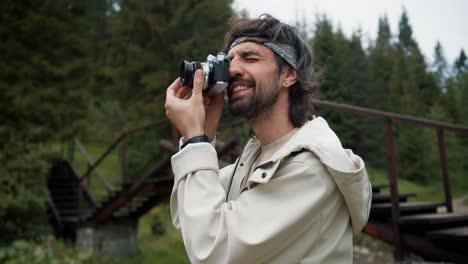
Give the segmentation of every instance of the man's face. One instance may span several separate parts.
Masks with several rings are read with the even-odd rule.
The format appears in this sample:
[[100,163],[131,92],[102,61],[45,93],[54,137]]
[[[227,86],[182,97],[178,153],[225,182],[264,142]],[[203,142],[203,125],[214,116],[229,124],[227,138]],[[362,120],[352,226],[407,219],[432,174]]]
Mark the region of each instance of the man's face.
[[247,118],[252,118],[268,112],[278,99],[280,90],[279,85],[279,73],[277,64],[274,53],[268,48],[263,45],[252,42],[245,42],[237,45],[230,50],[228,54],[231,60],[229,71],[230,80],[230,84],[227,90],[229,102],[229,109],[233,115],[241,116]]

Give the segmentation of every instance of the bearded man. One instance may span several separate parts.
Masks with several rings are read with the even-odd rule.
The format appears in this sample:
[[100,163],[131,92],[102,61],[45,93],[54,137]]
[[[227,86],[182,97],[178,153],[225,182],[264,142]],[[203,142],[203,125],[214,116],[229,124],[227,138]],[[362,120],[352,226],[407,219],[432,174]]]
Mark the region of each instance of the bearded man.
[[232,114],[248,119],[253,136],[235,163],[219,170],[217,154],[213,146],[224,101],[224,93],[214,97],[202,96],[203,74],[200,69],[195,73],[192,92],[188,99],[184,97],[191,87],[181,87],[178,79],[167,88],[166,113],[183,137],[180,151],[172,157],[174,184],[170,202],[171,215],[174,225],[181,230],[187,253],[192,263],[352,263],[352,235],[361,231],[368,219],[371,199],[371,188],[362,158],[343,148],[338,138],[322,117],[316,117],[308,121],[308,109],[317,86],[317,77],[311,49],[294,28],[268,15],[256,19],[238,18],[232,20],[226,36],[224,50],[230,59],[229,74],[230,79],[227,94],[229,108]]

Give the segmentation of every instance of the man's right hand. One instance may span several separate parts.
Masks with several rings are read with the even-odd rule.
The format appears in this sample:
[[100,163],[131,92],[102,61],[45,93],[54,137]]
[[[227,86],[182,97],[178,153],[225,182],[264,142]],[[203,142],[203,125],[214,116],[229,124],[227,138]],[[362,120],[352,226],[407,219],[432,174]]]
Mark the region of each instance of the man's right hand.
[[221,116],[224,99],[224,92],[214,97],[202,96],[203,84],[203,74],[202,70],[197,70],[194,77],[192,93],[188,95],[188,99],[186,95],[189,89],[188,87],[181,87],[180,84],[179,79],[176,80],[168,87],[166,97],[166,114],[171,121],[176,127],[185,139],[204,134],[208,136],[210,140],[213,140],[216,134],[218,124]]

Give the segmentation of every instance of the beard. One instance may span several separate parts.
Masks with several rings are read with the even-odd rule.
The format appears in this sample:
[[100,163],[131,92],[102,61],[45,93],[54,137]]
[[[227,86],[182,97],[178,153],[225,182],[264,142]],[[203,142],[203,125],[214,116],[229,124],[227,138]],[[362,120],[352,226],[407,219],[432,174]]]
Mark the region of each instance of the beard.
[[229,95],[229,109],[231,113],[235,116],[243,117],[249,119],[258,117],[267,114],[271,111],[272,107],[278,100],[280,92],[279,83],[279,78],[274,78],[268,83],[261,83],[257,86],[256,82],[251,79],[242,79],[242,81],[250,83],[253,88],[251,88],[253,91],[253,95],[250,95],[235,101],[231,101],[231,97]]

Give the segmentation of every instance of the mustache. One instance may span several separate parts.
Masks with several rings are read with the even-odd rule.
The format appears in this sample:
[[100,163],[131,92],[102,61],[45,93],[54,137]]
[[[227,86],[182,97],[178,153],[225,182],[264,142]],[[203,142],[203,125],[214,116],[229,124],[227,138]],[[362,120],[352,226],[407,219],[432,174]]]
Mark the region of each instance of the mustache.
[[232,83],[239,82],[244,83],[253,87],[255,87],[256,83],[254,79],[245,78],[239,77],[234,77],[229,79],[229,84],[231,85]]

